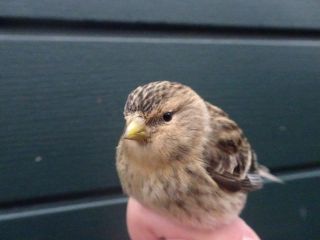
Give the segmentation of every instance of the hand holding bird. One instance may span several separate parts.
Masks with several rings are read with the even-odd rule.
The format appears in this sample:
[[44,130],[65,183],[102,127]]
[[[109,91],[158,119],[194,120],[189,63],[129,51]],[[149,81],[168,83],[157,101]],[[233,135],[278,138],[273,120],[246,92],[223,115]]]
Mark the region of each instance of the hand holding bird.
[[185,226],[175,222],[171,219],[158,214],[147,208],[142,205],[133,198],[129,198],[127,210],[127,221],[129,234],[132,240],[183,240],[181,239],[198,240],[259,240],[259,238],[255,232],[239,217],[234,219],[230,224],[224,225],[211,229],[190,228],[189,226]]

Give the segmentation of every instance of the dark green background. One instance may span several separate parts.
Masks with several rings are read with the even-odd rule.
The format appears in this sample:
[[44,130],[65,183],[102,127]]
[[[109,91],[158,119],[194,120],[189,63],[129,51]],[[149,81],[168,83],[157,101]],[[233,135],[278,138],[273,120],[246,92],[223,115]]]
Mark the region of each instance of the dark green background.
[[114,165],[115,147],[123,127],[122,110],[128,93],[138,85],[151,81],[165,79],[182,82],[192,87],[207,100],[222,107],[242,126],[257,152],[260,160],[287,181],[285,185],[267,184],[263,190],[251,194],[243,216],[263,239],[320,239],[320,221],[316,219],[320,212],[320,138],[320,16],[320,4],[316,1],[190,1],[76,1],[9,1],[0,3],[0,239],[60,239],[127,239],[125,220],[125,205],[126,199],[122,196]]

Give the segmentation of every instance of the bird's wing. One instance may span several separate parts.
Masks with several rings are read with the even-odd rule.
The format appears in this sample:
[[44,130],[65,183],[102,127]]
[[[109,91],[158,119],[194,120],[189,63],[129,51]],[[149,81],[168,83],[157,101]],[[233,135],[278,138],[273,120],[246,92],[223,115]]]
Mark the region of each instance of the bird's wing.
[[207,165],[207,171],[214,181],[215,180],[220,187],[226,190],[234,192],[239,191],[251,191],[256,190],[262,187],[263,182],[259,172],[259,166],[257,162],[256,156],[249,143],[242,131],[234,121],[230,119],[226,113],[219,108],[214,106],[209,103],[206,103],[210,116],[210,123],[212,131],[209,136],[209,140],[206,148],[204,154],[205,161]]

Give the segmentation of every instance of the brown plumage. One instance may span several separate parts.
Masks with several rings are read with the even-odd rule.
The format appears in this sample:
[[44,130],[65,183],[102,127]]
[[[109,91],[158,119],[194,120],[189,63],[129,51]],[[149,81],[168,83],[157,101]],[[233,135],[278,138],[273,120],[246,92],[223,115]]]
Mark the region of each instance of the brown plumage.
[[148,83],[139,87],[129,94],[124,111],[126,122],[126,130],[120,140],[117,150],[117,169],[124,192],[146,206],[181,223],[199,227],[209,228],[221,223],[227,223],[238,215],[244,207],[247,193],[262,187],[261,175],[276,180],[265,168],[257,163],[256,156],[244,134],[238,126],[223,110],[206,102],[190,88],[182,84],[165,81]]

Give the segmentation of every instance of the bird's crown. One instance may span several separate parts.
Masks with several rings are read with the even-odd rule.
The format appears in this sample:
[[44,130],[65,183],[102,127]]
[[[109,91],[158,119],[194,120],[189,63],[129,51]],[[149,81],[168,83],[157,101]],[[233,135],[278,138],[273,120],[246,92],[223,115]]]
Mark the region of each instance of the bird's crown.
[[154,109],[162,102],[167,99],[173,96],[181,90],[187,87],[179,83],[167,81],[158,81],[156,82],[152,82],[142,86],[138,87],[129,94],[126,102],[124,110],[124,114],[126,114],[138,111],[145,113],[149,113]]

